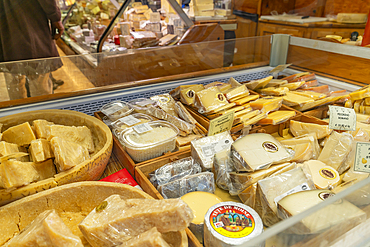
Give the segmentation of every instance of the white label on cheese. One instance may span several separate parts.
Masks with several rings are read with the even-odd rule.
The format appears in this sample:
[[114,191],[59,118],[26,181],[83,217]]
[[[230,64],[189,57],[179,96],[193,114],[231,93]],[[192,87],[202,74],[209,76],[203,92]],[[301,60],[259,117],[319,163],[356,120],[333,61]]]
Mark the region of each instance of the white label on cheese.
[[147,106],[145,105],[150,105],[155,103],[156,102],[150,99],[147,99],[142,101],[136,102],[136,104],[142,107]]
[[354,171],[370,173],[370,143],[368,142],[358,142],[356,145],[356,152],[354,166]]
[[220,141],[211,143],[201,146],[202,151],[205,157],[207,158],[211,158],[217,153],[223,150],[228,149],[231,145],[231,144],[230,140],[226,139]]
[[119,119],[119,121],[127,125],[128,126],[130,126],[140,123],[141,121],[131,115],[124,117]]
[[103,110],[102,109],[102,113],[103,113],[108,116],[111,115],[116,112],[122,109],[123,108],[119,105],[115,104],[111,106]]
[[329,105],[329,114],[330,112],[329,127],[330,129],[341,130],[355,131],[356,129],[356,114],[354,110],[355,109],[349,108]]
[[133,127],[136,132],[140,134],[147,132],[151,130],[153,130],[153,128],[147,123],[142,123],[144,124],[137,125]]
[[275,204],[276,204],[283,198],[291,194],[296,193],[302,191],[309,190],[310,187],[309,186],[307,183],[302,183],[304,184],[299,185],[288,191],[279,196],[274,199]]

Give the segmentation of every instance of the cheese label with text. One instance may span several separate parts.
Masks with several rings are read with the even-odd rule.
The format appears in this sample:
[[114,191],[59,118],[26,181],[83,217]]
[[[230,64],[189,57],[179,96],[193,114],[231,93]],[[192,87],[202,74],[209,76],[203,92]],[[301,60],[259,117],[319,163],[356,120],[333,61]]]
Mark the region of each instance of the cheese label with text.
[[208,136],[210,136],[221,133],[225,131],[230,131],[232,127],[234,120],[234,116],[235,112],[233,111],[230,112],[225,114],[210,121],[208,133]]
[[129,115],[125,117],[119,119],[119,121],[127,125],[128,126],[130,126],[140,123],[141,121],[131,115]]
[[370,173],[370,143],[368,142],[358,142],[356,145],[356,150],[354,166],[354,171],[361,172],[365,172]]
[[330,118],[329,121],[329,128],[331,129],[340,130],[355,131],[356,129],[356,114],[354,110],[355,109],[349,108],[329,105]]
[[151,130],[153,130],[153,128],[147,123],[142,123],[144,124],[137,125],[133,127],[136,132],[140,134],[147,132]]

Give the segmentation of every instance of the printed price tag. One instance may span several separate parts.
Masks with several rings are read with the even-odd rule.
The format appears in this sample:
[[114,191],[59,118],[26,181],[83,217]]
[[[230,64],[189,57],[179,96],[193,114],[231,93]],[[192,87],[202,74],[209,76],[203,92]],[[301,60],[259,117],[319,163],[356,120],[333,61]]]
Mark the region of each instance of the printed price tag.
[[356,145],[356,152],[354,166],[354,170],[360,172],[365,172],[370,173],[370,143],[368,142],[358,142]]
[[102,109],[102,113],[103,113],[108,116],[111,115],[116,112],[122,109],[123,108],[119,105],[115,104],[116,105],[113,105],[103,110]]
[[289,195],[294,193],[302,191],[309,190],[309,187],[307,183],[302,183],[304,184],[299,185],[288,191],[279,196],[274,199],[275,204],[277,204],[280,200]]
[[136,102],[136,104],[142,107],[147,106],[145,105],[150,105],[155,103],[156,102],[150,99],[147,99],[139,102]]
[[140,134],[147,132],[151,130],[153,130],[153,128],[147,123],[142,123],[144,124],[137,125],[133,127],[136,132]]
[[210,136],[227,131],[231,130],[233,124],[235,111],[234,113],[234,111],[228,113],[214,119],[210,121],[208,133],[208,136]]
[[329,114],[330,112],[329,127],[331,129],[340,130],[355,131],[356,129],[356,114],[354,110],[349,108],[329,105]]
[[141,121],[131,115],[124,117],[119,119],[119,121],[127,125],[128,126],[130,126],[140,123]]

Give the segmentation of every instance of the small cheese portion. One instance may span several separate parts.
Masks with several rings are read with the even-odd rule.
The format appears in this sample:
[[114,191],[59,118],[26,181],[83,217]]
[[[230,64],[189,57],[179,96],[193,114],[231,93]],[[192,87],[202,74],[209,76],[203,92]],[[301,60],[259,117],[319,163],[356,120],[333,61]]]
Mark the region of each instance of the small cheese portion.
[[49,135],[50,135],[49,130],[46,126],[52,125],[55,123],[51,122],[41,119],[38,120],[34,120],[33,123],[33,125],[35,130],[36,136],[39,140],[40,138],[44,139],[47,139]]
[[283,104],[289,106],[295,106],[300,105],[300,106],[307,103],[312,102],[315,100],[309,97],[304,96],[290,92],[287,92],[285,96],[283,96]]
[[127,241],[122,244],[117,246],[118,247],[136,247],[140,246],[145,247],[171,247],[165,240],[160,232],[159,233],[156,227],[153,228]]
[[[346,200],[341,199],[334,203],[330,204],[314,213],[302,219],[303,226],[297,225],[295,229],[297,233],[301,234],[318,233],[330,227],[334,227],[338,224],[346,224],[352,220],[357,222],[361,222],[365,220],[366,216],[365,212],[355,206]],[[296,215],[322,202],[328,198],[335,195],[334,193],[327,190],[312,190],[308,191],[304,191],[292,194],[287,196],[278,202],[279,215],[285,219],[285,218]]]
[[10,154],[19,152],[18,145],[16,144],[10,143],[3,141],[1,141],[0,144],[0,157],[3,156],[9,155]]
[[39,176],[39,180],[42,180],[53,177],[56,173],[55,165],[54,164],[52,159],[49,159],[47,160],[39,163],[31,162],[32,166],[33,165]]
[[221,92],[218,87],[210,87],[210,88],[200,91],[196,94],[195,101],[195,105],[199,110],[199,112],[204,113],[206,113],[221,107],[229,103]]
[[258,110],[254,110],[256,111],[250,111],[245,114],[239,116],[240,121],[243,122],[248,120],[258,115],[261,112]]
[[235,112],[234,117],[234,119],[238,118],[252,111],[252,108],[250,107],[243,107],[246,109],[239,111]]
[[283,96],[287,94],[285,93],[289,92],[289,89],[286,87],[279,87],[277,88],[271,87],[267,88],[264,88],[257,91],[263,95],[270,96]]
[[230,84],[233,88],[243,85],[237,81],[232,77],[231,76],[228,82],[228,84]]
[[334,103],[346,97],[347,96],[339,96],[333,97],[331,96],[329,97],[304,104],[302,106],[298,106],[292,107],[295,109],[299,111],[304,111],[320,106]]
[[238,105],[243,105],[251,101],[255,100],[259,98],[259,95],[249,95],[249,96],[241,98],[242,99],[236,99],[238,100],[231,99],[230,102],[235,102],[237,106]]
[[8,242],[5,246],[10,247],[18,247],[41,246],[66,247],[83,247],[83,245],[80,238],[72,233],[72,231],[65,225],[63,221],[54,210],[46,210],[40,214],[23,230],[17,235]]
[[7,188],[22,187],[20,186],[26,185],[32,182],[39,181],[40,177],[37,171],[34,167],[31,162],[23,162],[15,160],[5,160],[0,163],[0,176],[1,180],[0,183],[0,187]]
[[248,171],[250,172],[262,169],[267,169],[270,165],[284,162],[286,160],[291,158],[291,156],[285,148],[275,138],[268,134],[260,133],[250,134],[242,137],[236,140],[232,145],[232,156],[235,163],[234,165],[237,171]]
[[356,121],[359,122],[367,124],[370,124],[370,116],[368,115],[357,113],[356,114]]
[[51,147],[50,142],[44,139],[38,139],[32,141],[29,148],[32,159],[32,161],[37,162],[41,162],[54,157],[53,151],[52,151]]
[[351,98],[352,101],[359,100],[369,97],[370,97],[370,88],[367,88],[353,92],[349,94]]
[[265,86],[268,87],[277,87],[284,84],[288,83],[288,81],[287,80],[273,79]]
[[295,91],[290,93],[302,96],[307,97],[308,97],[315,100],[323,99],[327,97],[328,96],[322,93],[313,92],[309,91]]
[[276,125],[286,121],[291,118],[295,116],[297,114],[293,111],[285,111],[279,110],[268,114],[266,118],[262,120],[259,121],[258,124],[269,124]]
[[80,145],[73,142],[67,141],[59,137],[53,137],[50,142],[53,152],[55,156],[55,163],[57,167],[58,171],[65,171],[72,168],[77,165],[89,159],[90,158],[88,150],[84,147]]
[[340,134],[337,132],[333,132],[328,139],[318,159],[327,165],[330,166],[336,170],[341,174],[350,167],[346,165],[345,161],[347,157],[352,149],[353,139],[352,135],[345,133]]
[[297,82],[287,83],[279,86],[282,87],[287,88],[291,91],[297,90],[299,88],[303,86],[306,82],[304,81],[299,81]]
[[244,127],[256,124],[260,121],[266,118],[267,117],[267,113],[261,112],[263,113],[261,113],[254,117],[248,120],[242,122],[244,126]]
[[255,183],[251,185],[238,194],[238,196],[242,203],[250,207],[255,208],[255,200],[257,187],[257,183]]
[[27,122],[8,128],[7,130],[2,133],[2,140],[10,143],[14,143],[20,146],[25,146],[30,144],[32,140],[33,140],[37,139],[29,123]]
[[229,103],[227,104],[222,106],[214,110],[212,110],[208,113],[214,114],[212,113],[217,113],[228,110],[229,109],[235,106],[237,104],[233,103]]
[[218,82],[215,82],[208,84],[203,87],[206,89],[213,87],[217,87],[222,93],[224,93],[231,88],[231,84],[227,83]]
[[303,162],[308,160],[312,158],[313,156],[313,148],[311,144],[312,143],[307,142],[307,143],[298,144],[294,145],[285,145],[285,147],[286,147],[293,150],[294,152],[294,156],[291,160],[291,162]]
[[101,247],[119,245],[135,236],[141,234],[155,227],[162,233],[173,231],[181,231],[186,229],[194,217],[191,208],[184,202],[180,199],[159,200],[149,199],[130,199],[124,200],[118,195],[112,195],[103,202],[86,216],[84,220],[79,224],[79,228],[89,243],[95,247]]
[[195,101],[195,97],[196,93],[202,90],[204,90],[204,86],[201,84],[193,86],[187,88],[180,91],[180,98],[181,102],[187,105],[193,105]]
[[304,164],[309,170],[312,177],[312,179],[317,189],[330,189],[337,186],[340,182],[341,180],[339,174],[336,170],[322,162],[317,160],[311,160],[304,162]]
[[92,136],[90,129],[85,126],[80,126],[76,127],[74,126],[54,125],[47,126],[47,127],[50,131],[50,133],[48,137],[48,141],[55,137],[59,137],[64,139],[64,140],[78,144],[84,147],[92,154],[95,150],[94,144]]
[[281,107],[282,103],[282,97],[264,97],[266,98],[261,98],[254,101],[250,102],[250,106],[254,109],[257,109],[266,112],[268,112],[277,110]]
[[290,130],[291,132],[295,137],[300,136],[307,134],[314,133],[316,134],[317,139],[320,139],[325,137],[331,134],[333,130],[329,129],[328,125],[322,125],[310,123],[301,122],[293,120],[290,120]]
[[252,90],[256,90],[262,88],[263,88],[272,80],[273,76],[268,76],[268,77],[257,80],[253,80],[245,84],[248,88]]
[[[303,157],[309,157],[310,155],[310,150],[306,150],[309,152],[307,153],[305,152],[304,145],[311,144],[308,146],[312,148],[312,157],[313,159],[317,159],[320,153],[320,147],[317,140],[315,132],[310,134],[305,135],[298,137],[285,139],[280,141],[283,145],[294,150],[296,145],[305,144],[297,149],[297,155],[294,156],[293,160],[298,159],[299,156],[301,160],[305,158]],[[302,153],[298,150],[303,150],[302,156],[299,154]]]
[[249,95],[249,91],[245,85],[240,85],[240,86],[233,88],[230,89],[224,94],[227,99],[229,100],[233,98],[235,98],[241,95],[245,95],[245,96]]

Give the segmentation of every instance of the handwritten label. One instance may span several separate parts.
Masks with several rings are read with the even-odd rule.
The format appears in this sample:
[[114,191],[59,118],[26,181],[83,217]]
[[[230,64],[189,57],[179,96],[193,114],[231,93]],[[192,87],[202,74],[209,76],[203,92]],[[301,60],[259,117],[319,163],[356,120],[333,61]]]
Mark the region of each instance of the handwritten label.
[[124,117],[119,119],[119,121],[127,125],[128,126],[130,126],[140,123],[141,121],[131,115]]
[[153,128],[147,123],[142,123],[144,124],[137,125],[133,127],[136,132],[140,134],[147,132],[151,130],[153,130]]
[[370,173],[370,143],[368,142],[358,142],[356,145],[356,152],[354,166],[354,171]]
[[208,133],[208,136],[211,136],[222,132],[231,130],[233,124],[235,111],[231,111],[231,112],[225,114],[210,121]]
[[347,107],[334,106],[330,105],[329,108],[330,117],[329,122],[329,128],[331,129],[340,130],[355,131],[356,129],[356,114],[354,110],[355,109],[345,108]]

